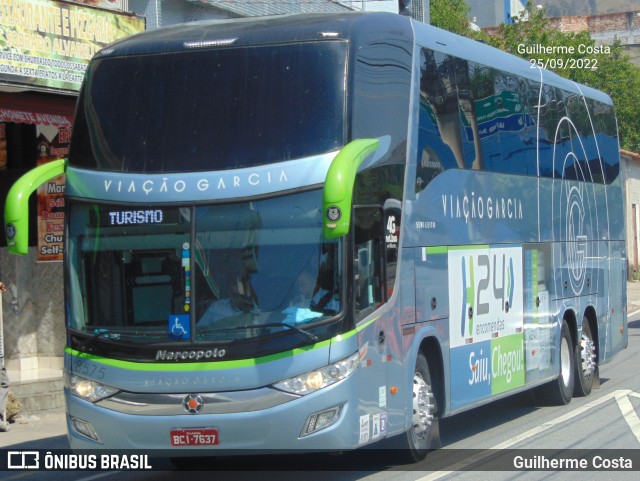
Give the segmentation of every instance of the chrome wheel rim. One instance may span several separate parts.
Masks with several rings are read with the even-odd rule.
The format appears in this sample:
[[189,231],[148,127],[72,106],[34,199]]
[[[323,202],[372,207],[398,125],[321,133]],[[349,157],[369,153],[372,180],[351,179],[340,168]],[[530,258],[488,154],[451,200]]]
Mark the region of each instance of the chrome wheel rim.
[[583,376],[585,379],[589,379],[593,374],[595,370],[596,366],[596,362],[595,343],[587,336],[583,333],[580,340],[581,354],[581,361]]
[[413,382],[413,400],[412,405],[413,409],[412,424],[412,434],[415,446],[421,448],[428,448],[430,441],[431,428],[433,424],[435,408],[433,401],[433,393],[430,385],[426,382],[420,372],[415,372]]

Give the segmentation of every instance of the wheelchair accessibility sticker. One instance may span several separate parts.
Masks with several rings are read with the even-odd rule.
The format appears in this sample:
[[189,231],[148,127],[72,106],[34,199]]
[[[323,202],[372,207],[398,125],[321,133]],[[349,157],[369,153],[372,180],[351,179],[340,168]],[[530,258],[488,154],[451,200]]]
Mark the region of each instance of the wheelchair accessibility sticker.
[[175,339],[190,339],[191,334],[190,329],[190,315],[186,314],[180,315],[171,315],[169,318],[168,327],[170,336]]

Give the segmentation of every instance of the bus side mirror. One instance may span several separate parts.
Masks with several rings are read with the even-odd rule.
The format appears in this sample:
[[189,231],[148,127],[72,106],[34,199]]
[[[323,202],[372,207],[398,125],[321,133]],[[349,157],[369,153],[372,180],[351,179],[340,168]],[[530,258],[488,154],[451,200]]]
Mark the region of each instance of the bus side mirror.
[[329,168],[325,181],[323,192],[323,231],[325,238],[331,239],[346,235],[349,231],[351,219],[352,198],[356,172],[363,161],[376,151],[380,143],[380,139],[357,139],[344,146],[333,160]]
[[41,184],[66,172],[67,159],[59,159],[34,168],[22,176],[12,185],[7,196],[5,207],[5,231],[7,239],[8,253],[24,255],[28,254],[28,236],[29,217],[28,202],[30,196]]

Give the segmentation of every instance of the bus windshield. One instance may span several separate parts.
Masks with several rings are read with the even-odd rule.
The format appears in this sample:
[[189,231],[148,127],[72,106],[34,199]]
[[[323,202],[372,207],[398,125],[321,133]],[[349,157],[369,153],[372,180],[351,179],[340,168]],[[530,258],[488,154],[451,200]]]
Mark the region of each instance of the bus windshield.
[[69,161],[71,166],[97,170],[135,173],[216,171],[249,167],[325,153],[342,147],[344,138],[346,43],[338,40],[277,45],[196,50],[95,59],[91,64],[79,99]]
[[307,332],[335,317],[342,310],[343,298],[340,281],[343,269],[342,241],[323,239],[321,225],[321,190],[314,190],[279,197],[234,203],[190,206],[151,206],[133,209],[122,204],[70,203],[70,222],[68,254],[65,258],[68,265],[69,327],[74,331],[104,339],[133,344],[207,342],[239,342],[277,335],[291,339],[291,346],[298,345],[305,338],[317,340]]

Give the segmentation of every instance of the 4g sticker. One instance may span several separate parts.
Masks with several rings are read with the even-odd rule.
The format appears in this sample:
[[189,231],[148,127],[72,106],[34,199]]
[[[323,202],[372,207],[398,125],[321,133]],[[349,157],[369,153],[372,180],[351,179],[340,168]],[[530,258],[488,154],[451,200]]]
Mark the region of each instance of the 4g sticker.
[[397,248],[399,233],[397,229],[396,216],[394,215],[389,215],[387,219],[385,240],[387,247],[393,249]]

